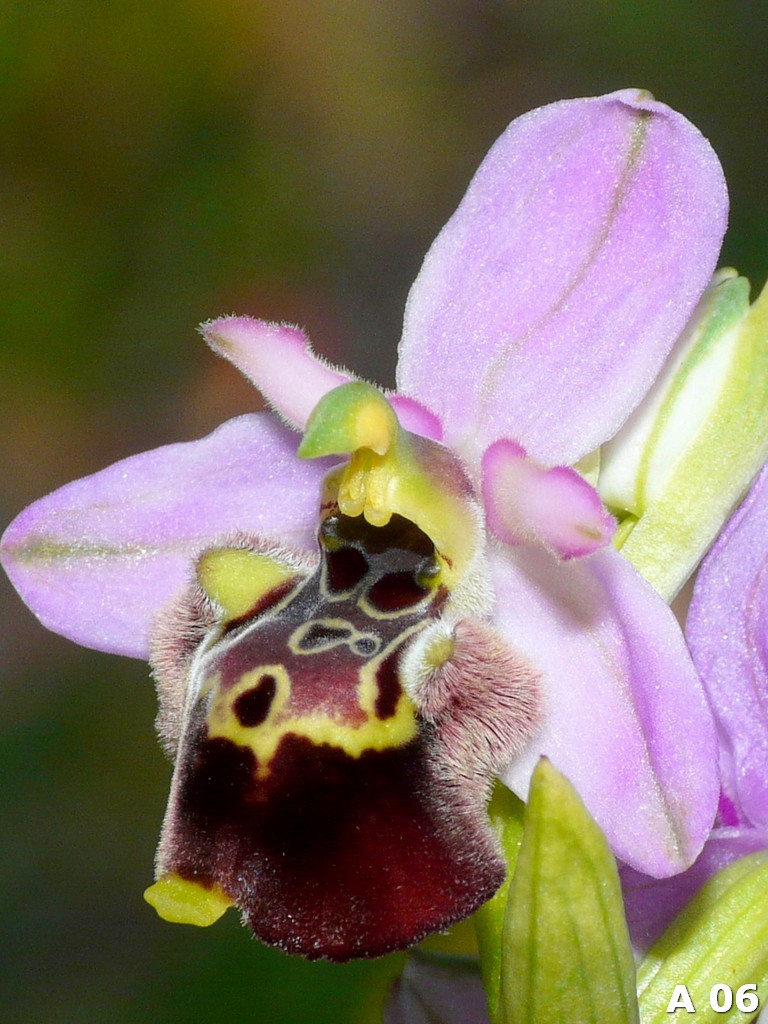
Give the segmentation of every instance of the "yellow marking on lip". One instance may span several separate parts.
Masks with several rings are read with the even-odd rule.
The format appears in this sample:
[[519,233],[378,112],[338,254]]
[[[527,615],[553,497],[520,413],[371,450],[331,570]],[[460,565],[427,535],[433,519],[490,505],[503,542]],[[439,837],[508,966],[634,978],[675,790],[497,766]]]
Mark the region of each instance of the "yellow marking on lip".
[[377,620],[392,620],[411,615],[416,615],[420,612],[425,611],[435,597],[434,588],[430,582],[430,589],[416,602],[399,609],[383,611],[372,605],[365,594],[361,595],[358,604],[362,612],[370,618]]
[[413,711],[415,724],[415,707],[404,692],[399,699],[394,716],[381,720],[376,714],[375,707],[379,692],[377,674],[380,664],[411,636],[421,631],[425,627],[425,622],[419,622],[404,631],[383,651],[375,658],[367,662],[360,670],[360,682],[358,686],[358,695],[359,705],[370,721],[378,722],[382,726],[398,722],[405,713],[404,706],[408,706]]
[[[310,656],[337,645],[345,645],[353,649],[356,642],[360,640],[374,640],[378,648],[380,640],[372,634],[360,631],[347,619],[341,618],[324,618],[313,619],[301,624],[293,633],[288,640],[288,646],[292,653],[299,656]],[[344,630],[346,635],[342,637],[321,641],[314,648],[302,648],[300,645],[305,636],[316,626]],[[369,657],[371,655],[360,655]]]
[[[273,742],[276,730],[276,720],[290,698],[291,686],[288,673],[283,665],[275,663],[261,665],[243,675],[234,686],[225,690],[221,687],[219,677],[215,676],[208,680],[204,689],[209,688],[213,694],[207,716],[208,733],[211,738],[226,738],[239,745],[250,748],[259,760],[270,760],[280,740]],[[264,720],[259,726],[249,727],[241,725],[234,708],[237,699],[243,694],[256,687],[265,676],[270,676],[275,680],[276,691]]]
[[[252,751],[258,762],[260,776],[268,774],[270,764],[283,738],[289,735],[305,738],[315,745],[327,745],[341,749],[355,759],[368,750],[379,751],[404,746],[419,734],[415,706],[404,693],[399,698],[394,715],[382,720],[374,713],[378,690],[376,672],[378,666],[402,640],[402,636],[375,658],[362,666],[358,688],[358,703],[367,719],[358,725],[351,725],[322,712],[292,715],[287,707],[291,688],[288,673],[282,665],[266,664],[249,671],[231,689],[223,690],[215,677],[210,682],[213,695],[207,718],[209,738],[223,738]],[[240,724],[234,709],[235,702],[240,695],[254,687],[267,674],[276,680],[276,694],[265,720],[257,726],[247,727]],[[403,636],[423,627],[419,624],[406,632]]]

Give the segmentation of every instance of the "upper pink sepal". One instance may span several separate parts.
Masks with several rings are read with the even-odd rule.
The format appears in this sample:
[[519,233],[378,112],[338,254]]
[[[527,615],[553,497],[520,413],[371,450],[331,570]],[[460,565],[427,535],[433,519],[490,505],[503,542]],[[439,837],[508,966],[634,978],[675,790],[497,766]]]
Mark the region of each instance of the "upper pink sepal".
[[615,521],[605,508],[596,490],[572,468],[559,466],[547,469],[528,457],[523,447],[512,440],[500,440],[491,445],[482,456],[482,488],[487,520],[490,530],[503,542],[512,546],[529,543],[540,543],[564,560],[585,556],[609,543],[616,529]]
[[303,430],[313,408],[328,391],[354,379],[353,375],[332,366],[312,352],[308,338],[300,328],[288,325],[271,323],[246,316],[229,316],[206,322],[199,327],[201,334],[212,349],[232,362],[261,392],[270,404],[290,426]]
[[6,530],[0,545],[3,566],[25,602],[47,627],[87,647],[147,659],[149,631],[154,617],[187,583],[198,551],[235,532],[252,532],[306,548],[313,547],[321,480],[328,467],[327,460],[303,461],[296,458],[297,437],[268,414],[255,414],[230,420],[202,440],[169,445],[125,459],[99,472],[66,485],[25,509]]
[[615,433],[650,386],[711,277],[726,224],[727,196],[721,166],[706,139],[683,117],[639,90],[627,90],[602,97],[559,102],[519,117],[497,141],[475,175],[460,206],[431,247],[407,302],[398,369],[398,389],[426,403],[442,420],[446,441],[474,461],[491,442],[503,437],[518,438],[531,456],[549,465],[572,465]]
[[661,878],[681,871],[694,861],[710,831],[717,806],[719,787],[715,733],[708,703],[677,623],[668,606],[620,554],[608,546],[587,559],[559,563],[539,547],[523,547],[489,552],[496,599],[494,626],[540,670],[545,712],[544,724],[524,751],[501,777],[523,798],[538,757],[545,755],[570,778],[619,858],[646,874]]

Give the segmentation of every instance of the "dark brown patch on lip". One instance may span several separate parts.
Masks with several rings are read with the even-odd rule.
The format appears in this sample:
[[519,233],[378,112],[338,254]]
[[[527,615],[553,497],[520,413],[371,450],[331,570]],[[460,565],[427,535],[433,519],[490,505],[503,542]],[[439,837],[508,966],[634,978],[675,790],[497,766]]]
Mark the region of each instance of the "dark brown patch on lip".
[[434,545],[428,536],[413,523],[396,513],[385,526],[372,527],[363,516],[349,517],[337,513],[326,518],[322,523],[320,533],[321,541],[332,541],[336,550],[344,546],[351,546],[370,555],[379,555],[395,551],[410,554],[415,563],[434,555]]
[[378,718],[383,720],[394,716],[402,690],[399,679],[398,667],[399,661],[399,652],[395,652],[384,659],[378,667],[376,674],[376,681],[378,689],[375,705],[375,712]]
[[394,572],[383,576],[371,586],[367,596],[371,606],[384,613],[400,611],[418,604],[427,595],[428,590],[417,582],[413,572]]
[[331,591],[342,593],[354,589],[362,580],[368,572],[368,561],[360,550],[354,547],[345,547],[335,551],[330,551],[326,554],[327,576],[328,585]]
[[494,893],[505,873],[489,836],[480,826],[482,807],[471,807],[458,791],[435,776],[423,734],[403,748],[365,752],[357,759],[338,749],[291,734],[283,739],[265,777],[259,777],[254,755],[225,740],[200,739],[182,775],[168,824],[163,868],[202,882],[216,882],[237,902],[256,937],[294,953],[337,960],[376,956],[407,945],[466,916]]
[[[212,646],[199,670],[210,685],[187,720],[177,755],[175,777],[157,867],[206,884],[218,884],[238,906],[256,936],[291,953],[335,960],[376,956],[407,946],[469,914],[492,895],[505,876],[484,815],[484,785],[467,785],[464,763],[456,770],[443,751],[432,721],[421,721],[403,693],[399,667],[412,638],[441,610],[449,591],[426,582],[438,567],[432,541],[413,524],[395,515],[386,527],[373,527],[362,519],[330,515],[321,526],[321,561],[312,573],[270,594],[261,611],[245,616],[224,643]],[[252,744],[235,728],[213,738],[229,698],[239,725],[254,730]],[[328,566],[342,553],[341,562],[344,591],[329,590]],[[302,733],[302,721],[321,725],[325,744]],[[268,717],[271,732],[260,746],[258,728]],[[269,716],[277,696],[281,696],[279,714]],[[243,678],[258,680],[243,692]]]
[[240,814],[242,805],[253,787],[256,761],[251,751],[222,738],[207,739],[195,753],[185,773],[184,788],[184,805],[195,808],[195,815],[201,820],[224,821],[231,816]]
[[264,722],[268,716],[273,701],[277,691],[277,683],[274,675],[264,675],[254,687],[238,696],[233,705],[233,710],[241,726],[248,728],[256,727]]
[[302,650],[311,650],[328,646],[333,643],[345,641],[351,637],[352,631],[350,627],[337,627],[321,623],[312,625],[303,635],[297,646]]

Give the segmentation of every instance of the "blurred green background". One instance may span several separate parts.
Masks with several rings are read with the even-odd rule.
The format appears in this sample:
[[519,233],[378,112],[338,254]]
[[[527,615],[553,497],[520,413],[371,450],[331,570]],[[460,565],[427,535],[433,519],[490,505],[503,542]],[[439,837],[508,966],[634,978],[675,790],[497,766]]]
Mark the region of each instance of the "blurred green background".
[[[732,225],[723,257],[761,284],[768,271],[768,6],[755,0],[658,0],[646,3],[375,0],[267,3],[254,0],[4,0],[0,4],[0,284],[4,325],[0,354],[0,521],[59,484],[141,449],[202,435],[227,417],[259,407],[259,399],[233,369],[207,352],[193,329],[203,318],[234,311],[300,323],[325,355],[391,386],[403,302],[427,246],[455,206],[484,152],[513,116],[555,99],[641,85],[687,114],[711,140],[724,164],[732,195]],[[56,1024],[167,1024],[171,1022],[349,1022],[371,1020],[393,962],[334,967],[291,960],[250,940],[231,914],[208,932],[162,924],[143,902],[171,771],[153,737],[154,696],[145,665],[87,652],[41,629],[3,579],[0,710],[2,837],[0,844],[0,1020]]]

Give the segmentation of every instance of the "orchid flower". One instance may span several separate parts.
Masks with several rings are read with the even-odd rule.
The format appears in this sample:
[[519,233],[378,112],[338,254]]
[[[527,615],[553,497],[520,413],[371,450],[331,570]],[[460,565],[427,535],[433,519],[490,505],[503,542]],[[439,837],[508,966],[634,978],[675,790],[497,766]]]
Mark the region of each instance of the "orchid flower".
[[407,301],[395,394],[388,395],[314,355],[301,329],[242,317],[215,319],[201,328],[208,343],[250,377],[277,413],[239,416],[202,440],[154,449],[61,488],[21,513],[2,538],[3,563],[21,595],[45,625],[89,647],[151,660],[160,696],[159,732],[176,765],[153,886],[146,897],[166,919],[208,925],[235,903],[257,937],[293,952],[340,959],[399,948],[474,911],[501,884],[505,869],[484,811],[494,776],[522,795],[542,753],[570,778],[622,861],[656,878],[680,872],[696,858],[713,822],[717,799],[716,745],[709,707],[676,621],[662,598],[609,543],[615,526],[587,477],[598,447],[616,434],[649,390],[711,278],[725,226],[727,201],[720,163],[690,122],[639,90],[553,104],[515,120],[483,161],[457,211],[431,247]]
[[689,645],[713,707],[717,729],[722,790],[716,824],[697,861],[685,872],[661,883],[632,871],[623,871],[627,913],[635,944],[642,949],[654,941],[676,913],[706,881],[734,861],[768,847],[768,715],[766,708],[768,681],[768,465],[757,478],[746,500],[729,522],[698,572],[686,628]]

